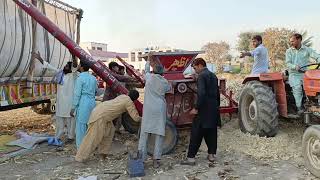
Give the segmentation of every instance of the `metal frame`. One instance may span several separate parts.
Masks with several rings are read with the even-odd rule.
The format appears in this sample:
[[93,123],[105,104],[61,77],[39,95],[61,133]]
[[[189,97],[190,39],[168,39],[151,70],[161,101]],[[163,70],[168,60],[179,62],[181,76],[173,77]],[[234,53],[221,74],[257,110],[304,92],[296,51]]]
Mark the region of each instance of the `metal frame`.
[[[219,79],[219,85],[220,89],[219,89],[221,97],[225,99],[229,102],[224,106],[220,106],[219,109],[220,114],[229,114],[230,119],[231,118],[233,113],[237,113],[238,111],[238,104],[233,98],[233,92],[226,89],[226,80],[224,79]],[[191,78],[185,78],[182,72],[174,72],[170,73],[164,73],[164,77],[170,82],[185,83],[195,83],[195,79]],[[202,53],[203,51],[183,51],[181,52],[153,52],[152,51],[151,56],[157,56],[166,55],[166,56],[170,55],[174,56],[181,55],[187,55],[191,54]],[[177,124],[177,122],[175,122],[179,127],[182,126],[190,124],[190,122],[186,122],[181,124]],[[149,56],[150,54],[146,53],[147,54],[140,55],[139,57],[145,58]],[[191,64],[193,60],[192,59],[187,66]],[[194,90],[193,93],[197,93]]]
[[82,10],[72,6],[61,1],[57,0],[40,0],[51,5],[55,7],[71,13],[79,15]]
[[143,58],[150,56],[149,55],[150,52],[153,56],[162,55],[182,55],[201,54],[205,52],[203,51],[183,51],[167,52],[152,52],[152,51],[147,53],[137,56]]

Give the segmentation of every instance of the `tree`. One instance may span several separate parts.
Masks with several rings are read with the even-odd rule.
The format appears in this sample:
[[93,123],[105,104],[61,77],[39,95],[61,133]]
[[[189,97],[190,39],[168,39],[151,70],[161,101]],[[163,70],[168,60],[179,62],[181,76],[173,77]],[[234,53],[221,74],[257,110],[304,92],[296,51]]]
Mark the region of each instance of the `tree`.
[[[285,54],[287,49],[290,48],[290,44],[289,40],[292,34],[296,32],[295,30],[292,30],[284,28],[269,28],[265,30],[263,38],[263,43],[268,50],[268,52],[270,60],[270,65],[274,70],[278,71],[283,69],[285,65]],[[302,43],[307,46],[311,46],[312,44],[312,38],[314,37],[308,37],[307,39],[307,32],[305,31],[301,33],[303,37],[303,41]]]
[[[241,52],[245,52],[249,51],[253,49],[252,42],[252,37],[256,35],[263,35],[263,32],[257,32],[250,31],[246,32],[241,32],[238,37],[237,50]],[[253,57],[246,57],[246,62],[248,62],[252,63],[254,61]],[[242,71],[247,71],[246,69],[242,69]]]
[[303,39],[302,44],[303,44],[308,47],[311,47],[313,45],[312,38],[313,40],[313,36],[308,37],[308,35],[307,31],[305,31],[301,33]]
[[253,48],[252,47],[251,41],[253,36],[256,35],[261,35],[262,37],[263,33],[264,32],[243,32],[241,33],[240,33],[238,37],[237,50],[242,51],[248,51]]
[[223,62],[230,58],[229,52],[230,48],[230,45],[227,43],[223,41],[222,41],[218,43],[216,42],[210,42],[203,46],[202,48],[205,52],[206,59],[208,59],[208,61],[215,64],[217,68],[217,73],[222,72],[223,68]]
[[268,50],[268,52],[270,60],[270,65],[273,69],[278,70],[280,66],[277,66],[277,62],[278,60],[283,61],[285,60],[285,55],[286,51],[289,47],[289,39],[290,37],[293,33],[293,31],[288,29],[282,28],[269,28],[265,30],[263,39],[263,43]]

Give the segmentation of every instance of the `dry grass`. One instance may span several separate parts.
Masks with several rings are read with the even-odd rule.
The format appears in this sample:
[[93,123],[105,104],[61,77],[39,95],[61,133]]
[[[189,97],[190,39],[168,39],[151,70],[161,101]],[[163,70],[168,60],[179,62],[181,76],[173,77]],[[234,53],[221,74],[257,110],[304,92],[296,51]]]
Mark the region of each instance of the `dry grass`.
[[41,115],[36,113],[32,111],[30,107],[25,107],[27,108],[24,108],[12,110],[0,112],[0,134],[13,134],[18,130],[24,130],[28,132],[46,132],[50,133],[53,132],[52,122],[51,117],[50,115]]

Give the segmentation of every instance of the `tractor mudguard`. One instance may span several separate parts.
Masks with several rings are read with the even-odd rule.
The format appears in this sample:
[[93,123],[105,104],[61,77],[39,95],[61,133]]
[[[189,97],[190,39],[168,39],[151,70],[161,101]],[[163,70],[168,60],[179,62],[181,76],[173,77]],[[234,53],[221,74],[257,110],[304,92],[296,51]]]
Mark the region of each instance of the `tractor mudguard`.
[[266,84],[270,87],[272,87],[274,93],[276,98],[276,101],[278,105],[278,111],[280,116],[284,117],[288,117],[288,113],[287,104],[285,85],[284,81],[283,74],[279,72],[276,72],[272,73],[263,73],[255,75],[250,75],[246,77],[242,83],[242,84],[246,84],[249,82],[254,81],[258,81]]

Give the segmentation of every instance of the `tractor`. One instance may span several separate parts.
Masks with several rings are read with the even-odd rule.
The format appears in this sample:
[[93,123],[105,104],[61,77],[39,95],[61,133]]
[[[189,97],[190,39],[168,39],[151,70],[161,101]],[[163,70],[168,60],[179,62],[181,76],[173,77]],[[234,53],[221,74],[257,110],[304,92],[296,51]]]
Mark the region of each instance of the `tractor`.
[[[276,135],[278,131],[278,121],[279,117],[300,119],[301,117],[296,114],[297,110],[291,88],[288,82],[288,72],[286,71],[283,73],[278,72],[270,73],[264,73],[257,75],[251,75],[245,78],[243,82],[244,86],[241,93],[239,101],[239,125],[242,132],[248,133],[261,136],[272,137]],[[303,150],[303,154],[306,166],[315,176],[320,177],[320,125],[315,125],[310,122],[310,115],[314,116],[316,119],[320,117],[320,64],[309,64],[300,68],[299,72],[304,73],[303,80],[303,88],[304,96],[302,104],[303,104],[305,110],[304,115],[304,122],[307,128],[304,133],[302,142]]]

